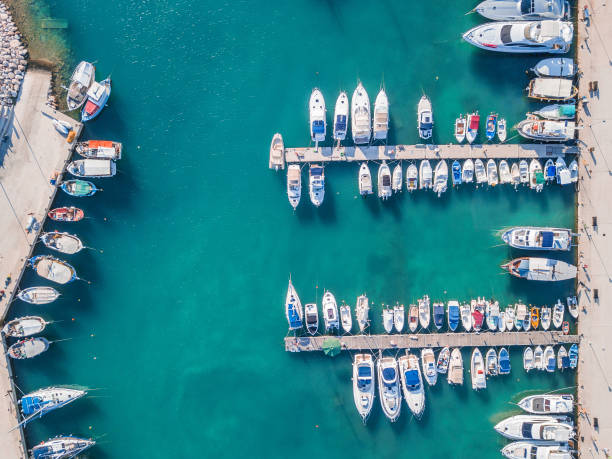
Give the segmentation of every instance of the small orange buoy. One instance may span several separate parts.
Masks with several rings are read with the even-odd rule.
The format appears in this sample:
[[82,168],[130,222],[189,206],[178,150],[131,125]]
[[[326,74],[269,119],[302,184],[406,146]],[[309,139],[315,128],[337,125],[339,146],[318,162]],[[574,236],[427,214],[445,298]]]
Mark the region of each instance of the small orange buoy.
[[75,321],[75,318],[72,318],[72,321]]
[[315,425],[316,428],[319,428],[319,425]]
[[72,143],[74,141],[76,134],[74,130],[71,130],[68,135],[66,139],[67,141],[67,143]]

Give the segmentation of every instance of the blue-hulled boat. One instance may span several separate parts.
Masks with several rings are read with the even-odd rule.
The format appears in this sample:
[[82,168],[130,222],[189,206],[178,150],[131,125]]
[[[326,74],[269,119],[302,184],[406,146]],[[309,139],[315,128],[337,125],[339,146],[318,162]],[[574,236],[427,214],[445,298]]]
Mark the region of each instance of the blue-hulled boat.
[[58,436],[40,444],[31,449],[32,459],[68,459],[73,458],[87,449],[93,446],[96,442],[90,439],[81,438],[69,436]]
[[551,181],[555,180],[557,174],[555,162],[550,159],[546,161],[544,169],[544,177],[546,181]]
[[441,303],[434,303],[433,308],[433,318],[434,324],[439,331],[442,327],[444,322],[445,312],[444,304],[440,302]]
[[303,311],[302,307],[301,302],[293,285],[290,278],[289,282],[288,289],[286,297],[285,311],[289,326],[289,330],[294,330],[302,328],[303,318]]
[[503,348],[499,351],[498,360],[499,369],[498,374],[501,375],[505,375],[510,373],[511,369],[509,354],[508,350],[505,348]]
[[90,121],[99,115],[99,114],[105,106],[111,92],[111,79],[110,76],[99,83],[94,81],[87,93],[87,100],[82,110],[81,117],[82,122]]
[[460,309],[459,304],[456,300],[452,300],[448,302],[448,326],[451,331],[456,331],[460,321]]
[[497,125],[497,121],[498,115],[494,113],[492,113],[487,117],[486,126],[486,136],[489,141],[493,140],[494,136],[495,137]]
[[452,164],[452,180],[453,186],[462,184],[462,173],[461,164],[456,159]]
[[72,196],[77,197],[85,197],[94,195],[98,190],[94,184],[90,182],[76,179],[78,180],[69,180],[61,183],[60,188],[66,193]]
[[49,387],[24,395],[19,401],[24,418],[19,425],[24,425],[36,418],[39,418],[51,411],[62,407],[84,396],[86,392],[82,390],[63,387]]
[[571,369],[575,369],[577,367],[578,359],[578,345],[573,343],[569,350],[568,354],[570,367]]

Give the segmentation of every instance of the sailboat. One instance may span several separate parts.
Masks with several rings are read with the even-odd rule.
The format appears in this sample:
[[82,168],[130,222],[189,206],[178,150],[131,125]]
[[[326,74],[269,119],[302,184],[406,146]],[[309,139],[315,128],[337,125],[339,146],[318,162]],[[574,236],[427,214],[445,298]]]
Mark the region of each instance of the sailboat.
[[318,208],[323,202],[325,193],[325,181],[324,168],[317,164],[311,164],[309,168],[309,194],[311,202]]
[[105,106],[110,96],[111,90],[111,79],[110,76],[99,83],[94,81],[89,88],[87,92],[87,100],[81,112],[81,121],[84,122],[89,121],[97,117]]
[[468,126],[466,134],[466,138],[470,145],[472,144],[476,138],[478,133],[480,116],[479,118],[478,111],[469,115],[467,119],[467,126]]
[[86,395],[87,391],[65,387],[58,386],[40,389],[25,395],[18,402],[21,408],[23,419],[18,426],[24,426],[32,420],[43,416],[52,411],[63,407],[73,402]]
[[401,410],[401,396],[397,362],[394,357],[384,357],[380,356],[377,362],[379,395],[383,412],[391,422],[395,422],[399,417]]
[[299,204],[301,196],[301,169],[299,165],[295,164],[288,165],[287,176],[287,195],[291,206],[295,210]]
[[25,338],[42,332],[48,323],[42,317],[36,316],[25,316],[23,317],[16,318],[7,322],[2,329],[4,336],[16,338]]
[[419,137],[422,139],[427,140],[432,137],[433,127],[433,115],[431,102],[427,96],[423,95],[418,103],[417,112]]
[[309,99],[309,111],[311,140],[314,142],[324,142],[326,135],[326,107],[323,95],[318,88],[314,88]]
[[494,348],[490,348],[487,352],[485,358],[485,364],[486,372],[487,376],[496,376],[498,373],[498,360],[497,353]]
[[407,350],[405,355],[401,356],[398,360],[404,398],[411,411],[419,420],[423,413],[425,406],[425,395],[420,368],[417,356],[411,353]]
[[39,255],[28,260],[28,264],[35,270],[38,275],[48,280],[61,284],[69,283],[77,279],[76,271],[71,265],[63,261],[48,255]]
[[339,142],[345,140],[348,127],[349,107],[349,103],[347,94],[345,91],[341,91],[336,101],[334,114],[333,139]]
[[560,260],[543,258],[529,257],[522,257],[512,260],[501,267],[509,272],[512,276],[529,280],[542,281],[561,281],[575,278],[577,274],[577,267]]
[[419,322],[423,329],[428,329],[430,322],[430,300],[428,295],[424,295],[424,297],[418,300]]
[[293,285],[290,278],[286,296],[285,309],[287,319],[289,326],[289,330],[296,330],[302,328],[303,316],[303,311],[301,302]]
[[309,303],[305,305],[305,323],[307,331],[311,335],[315,335],[318,330],[319,321],[317,304],[313,303]]
[[486,379],[484,363],[480,350],[476,346],[472,352],[471,363],[471,369],[472,389],[475,390],[486,389]]
[[447,305],[448,307],[447,315],[448,319],[448,324],[449,330],[455,332],[458,326],[460,319],[460,309],[458,301],[454,300],[450,300]]
[[351,112],[352,132],[353,142],[357,145],[369,143],[371,136],[371,121],[370,102],[366,91],[360,81],[352,96],[351,106]]
[[448,168],[447,164],[445,160],[440,160],[437,164],[435,169],[433,190],[437,195],[438,197],[447,190],[448,176]]
[[368,298],[365,294],[361,295],[357,298],[356,309],[355,307],[356,312],[356,316],[359,328],[362,333],[369,325],[369,303]]
[[386,140],[389,127],[389,104],[387,96],[383,88],[381,89],[378,94],[375,101],[373,128],[373,135],[375,140]]
[[28,303],[41,305],[50,303],[56,300],[61,294],[55,289],[51,287],[45,286],[35,286],[37,287],[32,287],[22,290],[17,294],[17,298]]
[[490,158],[487,162],[487,181],[490,187],[491,186],[496,186],[499,182],[499,178],[498,173],[497,166],[494,160]]
[[391,180],[391,174],[388,166],[384,160],[379,167],[378,174],[378,197],[384,200],[388,199],[392,195]]
[[452,164],[451,171],[452,169],[452,180],[453,186],[456,186],[461,184],[462,179],[462,175],[461,164],[456,159]]
[[67,106],[70,111],[80,108],[85,102],[87,97],[87,93],[94,81],[95,77],[95,68],[93,64],[82,60],[73,71],[67,93]]
[[359,172],[359,187],[360,195],[364,196],[367,195],[372,194],[373,191],[371,174],[367,162],[363,162],[360,167]]
[[418,170],[415,164],[413,163],[408,166],[406,173],[406,183],[408,191],[411,192],[417,189],[418,185]]
[[427,382],[430,386],[434,386],[437,381],[437,374],[436,363],[434,353],[431,348],[425,348],[421,350],[421,358],[423,373]]
[[455,130],[454,134],[457,141],[460,145],[465,139],[466,135],[466,118],[462,116],[464,115],[459,115],[455,122]]
[[354,402],[360,416],[365,424],[372,410],[374,399],[374,362],[371,354],[356,354],[353,363],[353,377],[352,375]]
[[336,300],[333,294],[329,291],[325,291],[322,300],[322,307],[324,319],[325,326],[325,330],[329,331],[334,329],[339,330],[339,325],[338,310]]
[[70,436],[59,436],[34,446],[31,450],[32,459],[68,459],[77,457],[79,454],[95,445],[97,443],[90,439],[81,438]]
[[421,161],[419,169],[419,189],[431,189],[433,185],[432,181],[433,177],[432,170],[429,160],[426,159]]
[[473,181],[474,173],[474,163],[472,159],[469,158],[464,161],[462,171],[462,182],[465,183],[470,183]]
[[350,308],[350,306],[346,304],[342,304],[340,307],[340,317],[342,329],[347,333],[350,333],[352,329],[352,318]]
[[396,193],[402,190],[403,181],[402,172],[402,167],[400,163],[399,163],[394,167],[392,177],[392,191]]
[[404,305],[396,304],[393,309],[394,324],[395,330],[399,333],[401,333],[404,327],[405,320],[405,316]]

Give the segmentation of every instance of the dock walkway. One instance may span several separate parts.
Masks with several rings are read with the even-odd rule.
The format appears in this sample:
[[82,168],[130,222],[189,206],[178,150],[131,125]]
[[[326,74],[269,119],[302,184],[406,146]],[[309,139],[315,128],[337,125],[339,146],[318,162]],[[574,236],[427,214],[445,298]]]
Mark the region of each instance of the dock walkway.
[[[507,332],[455,333],[401,334],[377,335],[352,335],[338,336],[343,350],[380,350],[439,347],[478,347],[527,346],[568,344],[579,343],[579,335],[565,335],[560,331],[530,331],[528,332]],[[323,341],[334,336],[322,335],[311,337],[285,337],[285,350],[289,352],[322,351]]]

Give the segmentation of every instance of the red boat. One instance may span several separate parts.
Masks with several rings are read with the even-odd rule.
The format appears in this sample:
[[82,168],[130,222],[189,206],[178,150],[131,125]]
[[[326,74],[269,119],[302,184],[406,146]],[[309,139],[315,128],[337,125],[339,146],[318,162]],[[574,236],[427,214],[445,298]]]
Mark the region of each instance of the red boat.
[[562,325],[562,330],[564,335],[568,335],[570,330],[569,322],[568,321],[564,321]]
[[74,222],[79,221],[84,218],[84,210],[74,207],[60,207],[49,211],[48,215],[52,220],[66,222]]

